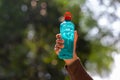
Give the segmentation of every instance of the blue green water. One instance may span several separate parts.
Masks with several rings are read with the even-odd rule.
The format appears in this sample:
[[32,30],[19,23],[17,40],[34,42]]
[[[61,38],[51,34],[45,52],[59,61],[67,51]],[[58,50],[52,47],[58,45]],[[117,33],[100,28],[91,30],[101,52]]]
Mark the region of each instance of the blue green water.
[[60,32],[61,36],[64,41],[64,49],[63,47],[59,53],[59,55],[58,55],[60,59],[71,59],[73,56],[74,40],[74,24],[69,20],[67,21],[65,21],[60,24]]

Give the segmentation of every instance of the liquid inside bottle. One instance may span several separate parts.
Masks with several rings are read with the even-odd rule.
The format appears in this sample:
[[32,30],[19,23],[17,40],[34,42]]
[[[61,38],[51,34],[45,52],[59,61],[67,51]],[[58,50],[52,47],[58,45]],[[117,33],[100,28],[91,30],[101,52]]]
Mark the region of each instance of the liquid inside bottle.
[[61,36],[64,41],[64,49],[63,47],[59,53],[59,55],[58,55],[60,59],[71,59],[73,56],[74,42],[74,25],[71,21],[71,15],[69,18],[67,15],[67,19],[65,16],[65,21],[60,24],[60,32]]

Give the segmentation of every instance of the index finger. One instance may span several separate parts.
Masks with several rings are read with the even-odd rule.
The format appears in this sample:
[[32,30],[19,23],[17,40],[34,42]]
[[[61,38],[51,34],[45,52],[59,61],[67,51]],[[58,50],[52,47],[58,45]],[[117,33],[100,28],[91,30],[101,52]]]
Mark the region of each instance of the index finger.
[[61,35],[59,34],[57,34],[56,37],[57,39],[61,39]]

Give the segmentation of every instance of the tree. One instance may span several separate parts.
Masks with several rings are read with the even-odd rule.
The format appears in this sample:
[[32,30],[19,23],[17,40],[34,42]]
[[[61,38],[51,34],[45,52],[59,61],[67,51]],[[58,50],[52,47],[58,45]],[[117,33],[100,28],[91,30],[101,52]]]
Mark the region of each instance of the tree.
[[[0,16],[0,79],[13,80],[68,80],[68,77],[66,77],[66,73],[63,67],[64,65],[63,61],[59,60],[55,54],[54,53],[55,35],[60,32],[59,31],[59,24],[62,19],[62,14],[63,16],[64,12],[68,10],[68,11],[72,12],[73,16],[73,22],[75,23],[76,29],[79,33],[79,37],[77,45],[77,52],[82,61],[84,65],[84,66],[94,63],[94,65],[97,65],[96,69],[100,74],[103,69],[109,69],[110,63],[111,65],[112,58],[108,53],[114,50],[114,44],[111,45],[113,46],[105,46],[100,43],[100,39],[111,33],[112,32],[103,32],[103,30],[99,28],[99,24],[98,26],[97,21],[94,17],[93,19],[93,14],[87,6],[87,10],[86,14],[82,9],[86,2],[85,0],[75,0],[77,1],[69,0],[64,1],[58,0],[30,0],[32,1],[26,0],[18,0],[20,1],[14,0],[0,0],[0,11],[1,9]],[[98,33],[102,36],[97,36],[97,35],[91,38],[87,37],[87,35],[91,29],[96,26],[101,31]],[[114,3],[118,1],[116,1],[111,2]],[[79,26],[79,22],[80,20],[80,24]],[[101,61],[101,57],[103,58]],[[106,62],[102,61],[106,60]],[[80,5],[81,7],[78,6]]]

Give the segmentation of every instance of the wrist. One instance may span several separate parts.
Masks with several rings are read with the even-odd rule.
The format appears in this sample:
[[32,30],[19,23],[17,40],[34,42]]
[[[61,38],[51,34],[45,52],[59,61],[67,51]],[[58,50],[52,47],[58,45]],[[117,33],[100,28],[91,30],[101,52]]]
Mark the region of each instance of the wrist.
[[66,59],[64,60],[66,65],[70,65],[79,58],[77,56],[75,52],[72,59]]

